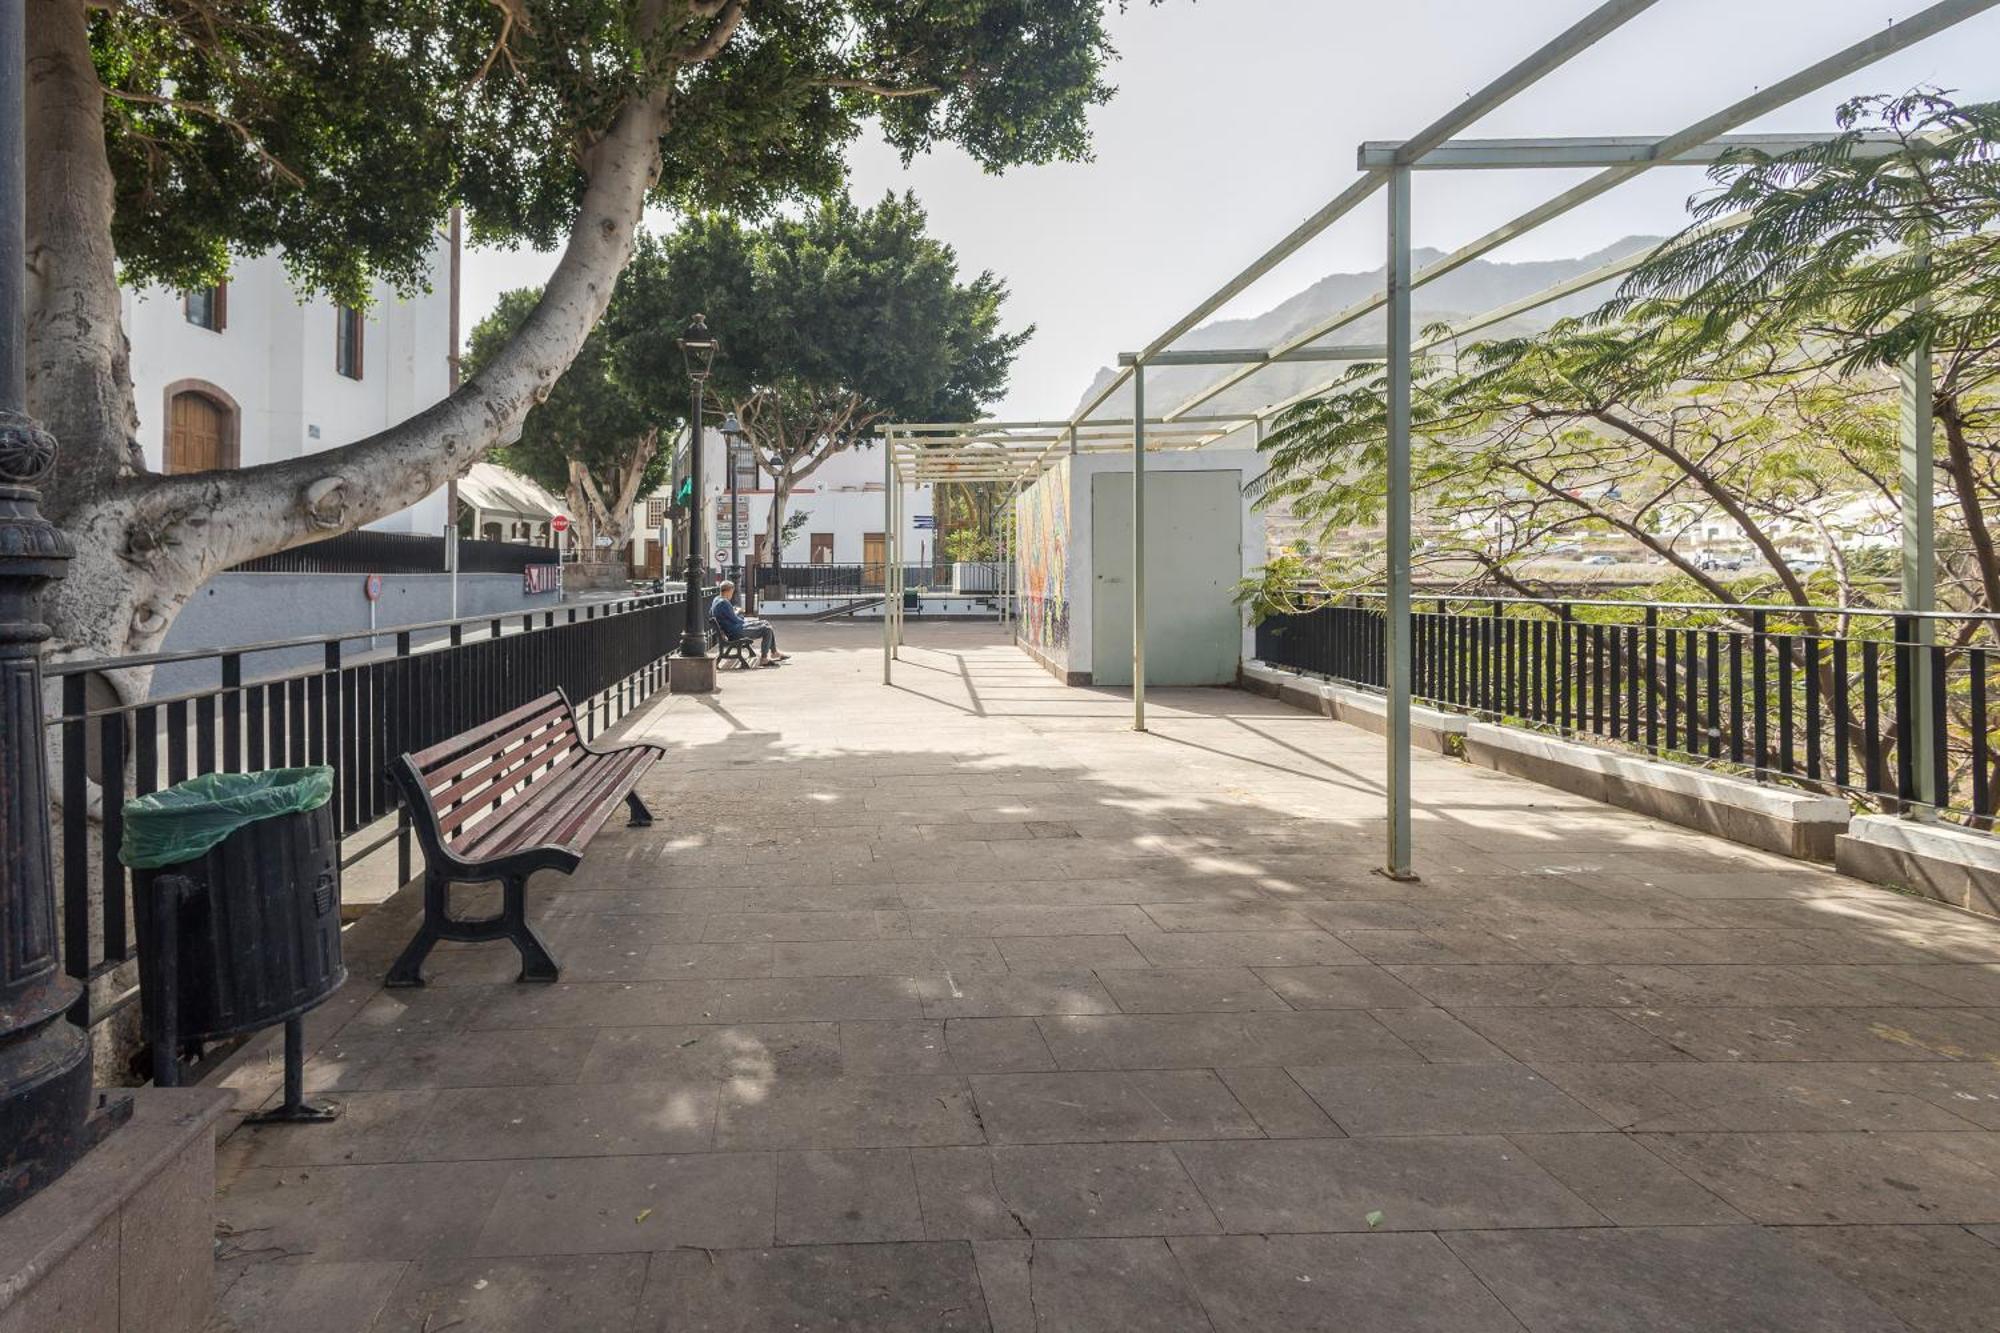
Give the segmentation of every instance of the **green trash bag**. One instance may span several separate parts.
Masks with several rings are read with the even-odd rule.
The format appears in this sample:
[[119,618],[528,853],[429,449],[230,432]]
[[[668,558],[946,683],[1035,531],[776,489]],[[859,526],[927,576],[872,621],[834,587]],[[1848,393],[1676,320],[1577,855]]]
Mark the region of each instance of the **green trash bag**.
[[125,802],[123,809],[124,830],[119,859],[128,867],[150,869],[197,860],[235,831],[257,820],[318,809],[330,799],[335,772],[325,765],[244,773],[209,773]]

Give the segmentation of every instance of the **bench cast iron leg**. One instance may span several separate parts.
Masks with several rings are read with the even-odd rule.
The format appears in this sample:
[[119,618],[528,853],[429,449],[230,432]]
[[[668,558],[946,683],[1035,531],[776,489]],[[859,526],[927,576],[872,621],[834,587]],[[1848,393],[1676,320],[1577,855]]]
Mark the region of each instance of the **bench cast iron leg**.
[[422,965],[432,949],[442,936],[441,927],[447,919],[447,883],[439,877],[427,875],[424,892],[424,916],[416,934],[388,971],[383,984],[393,989],[423,986]]
[[628,827],[649,827],[653,822],[653,816],[635,792],[628,791],[625,798],[630,812]]
[[525,911],[526,876],[515,876],[505,879],[503,912],[508,934],[520,952],[522,963],[518,981],[553,982],[559,979],[559,966],[526,918]]

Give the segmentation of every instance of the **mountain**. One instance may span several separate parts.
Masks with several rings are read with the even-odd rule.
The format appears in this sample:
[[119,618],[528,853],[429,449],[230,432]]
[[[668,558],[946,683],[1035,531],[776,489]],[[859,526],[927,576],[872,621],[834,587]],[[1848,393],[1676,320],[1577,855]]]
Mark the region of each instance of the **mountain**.
[[[1659,237],[1629,236],[1591,254],[1571,259],[1514,263],[1475,260],[1413,293],[1413,321],[1419,330],[1437,320],[1470,316],[1522,298],[1660,241]],[[1218,320],[1198,327],[1181,339],[1176,348],[1270,348],[1383,289],[1386,273],[1379,267],[1371,272],[1332,273],[1263,313],[1247,318]],[[1199,413],[1248,412],[1325,379],[1340,366],[1324,362],[1273,365],[1195,410]],[[1227,367],[1168,367],[1147,371],[1148,407],[1157,416],[1230,371]],[[1564,316],[1586,313],[1604,302],[1616,288],[1616,279],[1571,295],[1485,332],[1489,336],[1539,329]],[[1384,315],[1379,310],[1329,336],[1334,343],[1378,343],[1387,335]],[[1113,377],[1113,369],[1101,367],[1078,404],[1089,401]],[[1412,256],[1418,270],[1446,257],[1435,249],[1417,249]]]

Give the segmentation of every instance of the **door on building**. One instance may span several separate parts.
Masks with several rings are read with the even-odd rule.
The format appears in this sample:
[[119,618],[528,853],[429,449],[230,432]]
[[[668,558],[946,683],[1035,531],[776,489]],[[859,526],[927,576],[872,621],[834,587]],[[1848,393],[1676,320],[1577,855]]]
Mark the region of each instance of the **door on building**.
[[834,541],[834,533],[812,533],[809,538],[810,546],[809,561],[814,565],[833,563]]
[[[1146,480],[1148,551],[1146,613],[1147,684],[1187,686],[1232,684],[1242,646],[1242,614],[1234,595],[1242,569],[1241,473],[1234,471],[1172,472],[1149,470]],[[1091,507],[1092,594],[1090,668],[1093,685],[1130,685],[1132,678],[1132,478],[1129,472],[1100,473],[1092,478]]]
[[170,474],[181,474],[235,467],[236,463],[230,410],[208,395],[195,390],[184,390],[171,397],[164,471]]
[[886,550],[885,534],[881,532],[863,534],[863,554],[862,587],[872,590],[881,590],[884,585]]

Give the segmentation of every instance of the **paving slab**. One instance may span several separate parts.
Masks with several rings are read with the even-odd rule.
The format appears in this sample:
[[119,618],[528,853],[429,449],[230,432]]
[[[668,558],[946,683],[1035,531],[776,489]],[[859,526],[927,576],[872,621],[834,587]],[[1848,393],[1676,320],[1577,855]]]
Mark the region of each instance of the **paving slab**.
[[[334,1126],[235,1128],[219,1149],[218,1332],[437,1333],[439,1329],[1217,1331],[1363,1329],[1400,1333],[1572,1330],[1986,1328],[2000,1298],[2000,925],[1427,753],[1413,763],[1417,883],[1372,874],[1383,830],[1380,738],[1232,690],[1154,690],[1148,734],[1132,733],[1122,692],[1059,686],[989,626],[912,624],[893,688],[882,688],[878,633],[859,626],[793,626],[788,671],[731,675],[719,696],[657,700],[618,732],[668,747],[641,792],[665,817],[651,830],[606,826],[574,876],[538,876],[529,907],[565,969],[556,985],[520,985],[506,945],[441,947],[423,990],[377,988],[416,916],[408,889],[348,931],[352,991],[309,1020],[308,1087],[348,1102]],[[276,1094],[280,1067],[263,1039],[225,1071],[246,1108]]]

